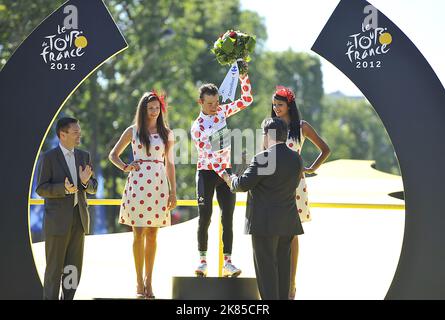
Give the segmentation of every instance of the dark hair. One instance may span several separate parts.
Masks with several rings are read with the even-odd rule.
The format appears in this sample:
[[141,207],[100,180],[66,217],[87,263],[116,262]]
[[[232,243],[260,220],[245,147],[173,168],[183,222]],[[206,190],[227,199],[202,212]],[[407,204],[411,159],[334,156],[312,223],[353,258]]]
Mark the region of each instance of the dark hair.
[[210,83],[208,83],[200,86],[199,91],[199,98],[202,99],[203,99],[204,95],[208,95],[212,96],[220,94],[219,93],[218,87],[214,84]]
[[63,117],[58,120],[56,126],[56,133],[59,139],[60,137],[60,131],[62,131],[66,132],[69,128],[72,123],[77,123],[79,122],[78,119],[73,118],[69,117]]
[[262,124],[263,132],[264,134],[268,134],[269,129],[270,130],[275,130],[276,135],[275,136],[275,140],[278,142],[286,142],[288,133],[288,127],[285,121],[277,117],[273,118],[265,119]]
[[[137,130],[137,135],[139,139],[146,149],[146,153],[148,154],[150,145],[150,135],[147,126],[147,121],[148,115],[147,108],[147,104],[152,101],[157,101],[161,104],[160,100],[157,96],[150,92],[144,93],[139,102],[138,105],[134,120]],[[157,126],[157,131],[164,143],[167,151],[168,143],[168,127],[164,120],[163,116],[162,107],[156,122]]]
[[[288,103],[287,98],[279,95],[274,95],[273,98],[274,99],[286,102],[286,103],[289,108],[290,120],[288,137],[292,138],[294,141],[299,142],[301,141],[300,133],[300,129],[301,115],[295,101]],[[273,109],[273,105],[272,103],[271,113],[271,117],[278,117]]]

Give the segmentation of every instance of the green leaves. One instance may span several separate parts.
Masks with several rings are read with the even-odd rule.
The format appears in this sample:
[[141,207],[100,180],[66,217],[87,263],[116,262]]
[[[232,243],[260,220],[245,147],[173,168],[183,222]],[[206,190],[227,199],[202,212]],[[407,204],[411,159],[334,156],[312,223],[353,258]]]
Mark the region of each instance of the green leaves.
[[[215,54],[217,61],[222,65],[228,65],[232,64],[239,59],[241,59],[247,62],[251,60],[250,54],[254,52],[256,42],[255,37],[239,31],[228,30],[221,36],[215,41],[213,48],[211,52]],[[243,65],[240,65],[240,73],[244,73],[247,71]]]
[[221,46],[221,48],[224,53],[229,54],[235,49],[235,43],[236,39],[233,39],[229,37],[227,37],[223,42]]
[[246,47],[247,49],[250,53],[254,51],[256,44],[256,42],[255,37],[249,37],[248,41],[247,42]]

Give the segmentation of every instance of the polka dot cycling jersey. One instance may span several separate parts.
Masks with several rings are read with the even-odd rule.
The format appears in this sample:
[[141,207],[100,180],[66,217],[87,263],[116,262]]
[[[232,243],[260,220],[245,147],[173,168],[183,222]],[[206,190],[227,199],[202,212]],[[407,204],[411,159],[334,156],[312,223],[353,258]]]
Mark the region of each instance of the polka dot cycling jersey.
[[217,174],[221,176],[224,169],[231,167],[230,160],[231,147],[230,146],[230,133],[227,128],[226,119],[247,107],[252,103],[253,99],[251,92],[250,79],[246,75],[244,78],[240,78],[241,82],[241,98],[231,103],[218,106],[217,115],[207,115],[202,112],[194,122],[191,129],[191,135],[198,152],[197,170],[214,170]]

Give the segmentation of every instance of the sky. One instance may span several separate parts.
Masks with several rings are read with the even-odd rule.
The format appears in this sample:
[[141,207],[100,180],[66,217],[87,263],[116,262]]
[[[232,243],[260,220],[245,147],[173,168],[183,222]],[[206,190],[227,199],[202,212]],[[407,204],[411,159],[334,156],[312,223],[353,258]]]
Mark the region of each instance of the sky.
[[[258,12],[265,20],[268,36],[266,48],[273,51],[282,51],[291,48],[296,51],[310,52],[315,55],[310,49],[340,0],[241,0],[242,9],[246,9]],[[419,49],[428,61],[444,85],[445,81],[445,0],[367,0],[396,24],[411,40]],[[344,75],[324,58],[320,57],[322,64],[324,89],[326,93],[340,91],[347,95],[354,96],[362,96],[360,90]],[[293,38],[288,36],[294,34]]]

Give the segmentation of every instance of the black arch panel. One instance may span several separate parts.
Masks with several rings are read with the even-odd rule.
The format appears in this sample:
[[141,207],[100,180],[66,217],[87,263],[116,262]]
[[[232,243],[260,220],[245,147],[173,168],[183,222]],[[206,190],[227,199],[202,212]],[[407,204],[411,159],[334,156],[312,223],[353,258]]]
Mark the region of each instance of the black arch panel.
[[[421,53],[402,31],[381,12],[378,16],[378,25],[386,35],[380,40],[387,45],[383,49],[379,39],[367,49],[380,47],[380,53],[357,61],[353,53],[352,63],[347,54],[349,46],[353,46],[352,50],[359,51],[358,57],[363,58],[363,50],[358,42],[358,48],[355,48],[355,40],[370,32],[362,32],[362,24],[366,15],[363,8],[370,4],[362,0],[342,0],[330,18],[313,46],[313,50],[329,61],[347,76],[363,93],[375,109],[385,126],[394,146],[399,162],[403,178],[406,206],[405,233],[398,267],[386,297],[388,299],[445,299],[445,212],[443,203],[445,174],[443,163],[445,152],[442,141],[445,136],[445,93],[442,85],[431,67]],[[363,38],[360,42],[365,49],[370,44]],[[361,36],[349,37],[360,32]],[[374,236],[378,237],[377,229]]]
[[[0,75],[0,100],[1,112],[0,125],[2,129],[1,144],[4,151],[2,158],[2,190],[0,234],[1,261],[0,266],[0,299],[42,299],[42,287],[36,269],[32,255],[28,217],[28,201],[30,190],[30,181],[35,161],[44,135],[64,102],[84,79],[104,62],[127,47],[127,44],[114,22],[103,2],[99,0],[73,0],[67,2],[42,22],[27,38],[15,52],[3,69]],[[64,20],[69,15],[62,13],[67,5],[74,5],[78,12],[78,33],[69,34],[72,30],[63,32]],[[48,60],[52,51],[55,61],[61,51],[62,58],[53,64]],[[43,60],[42,52],[49,52],[44,55],[48,61]],[[66,42],[57,38],[69,39]],[[75,42],[75,36],[81,38]]]

